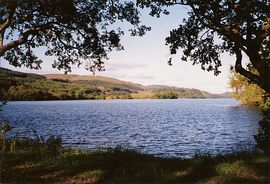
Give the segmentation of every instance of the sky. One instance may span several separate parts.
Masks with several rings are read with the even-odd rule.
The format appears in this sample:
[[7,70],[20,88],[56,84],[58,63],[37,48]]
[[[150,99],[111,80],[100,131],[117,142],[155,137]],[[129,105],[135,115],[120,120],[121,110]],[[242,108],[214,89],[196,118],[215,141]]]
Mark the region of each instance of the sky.
[[[121,42],[125,49],[122,51],[114,51],[108,54],[109,60],[105,61],[105,65],[106,71],[102,72],[97,72],[95,75],[111,77],[126,81],[138,83],[144,85],[167,85],[172,86],[198,89],[213,93],[221,93],[232,90],[229,87],[230,66],[234,63],[235,57],[228,54],[221,55],[222,65],[220,68],[221,72],[218,76],[214,76],[213,72],[202,71],[199,65],[194,65],[190,62],[181,61],[181,50],[178,51],[179,54],[173,57],[173,66],[168,66],[167,61],[170,56],[169,47],[165,45],[165,39],[169,34],[170,30],[178,27],[184,17],[187,17],[187,11],[186,7],[178,6],[170,9],[170,15],[165,15],[160,18],[155,18],[147,15],[147,11],[142,11],[142,24],[144,24],[152,27],[152,30],[142,37],[131,37],[127,32],[122,39]],[[14,70],[25,72],[44,74],[53,73],[64,73],[64,71],[60,71],[51,67],[53,60],[51,57],[41,55],[41,59],[43,59],[42,70],[31,70],[23,67],[21,68],[16,68],[9,65],[4,59],[0,58],[0,66]],[[72,74],[87,75],[93,75],[89,71],[85,70],[83,64],[80,68],[72,67]],[[128,24],[120,24],[121,28],[128,29]]]

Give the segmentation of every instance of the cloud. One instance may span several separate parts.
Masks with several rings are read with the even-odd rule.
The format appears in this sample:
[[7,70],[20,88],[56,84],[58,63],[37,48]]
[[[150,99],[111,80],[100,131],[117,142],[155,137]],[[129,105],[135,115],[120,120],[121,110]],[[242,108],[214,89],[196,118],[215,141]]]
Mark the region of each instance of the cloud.
[[114,72],[107,72],[105,73],[99,73],[100,75],[105,76],[112,77],[118,79],[127,81],[131,82],[135,82],[144,84],[147,81],[154,79],[154,76],[146,74],[138,74],[130,73]]
[[154,76],[145,74],[139,74],[137,75],[132,75],[128,76],[129,78],[140,79],[145,79],[149,80],[150,79],[154,79]]
[[127,70],[142,68],[146,67],[146,64],[143,64],[138,62],[134,62],[118,61],[108,61],[110,62],[106,62],[105,65],[106,71],[113,72],[111,71]]

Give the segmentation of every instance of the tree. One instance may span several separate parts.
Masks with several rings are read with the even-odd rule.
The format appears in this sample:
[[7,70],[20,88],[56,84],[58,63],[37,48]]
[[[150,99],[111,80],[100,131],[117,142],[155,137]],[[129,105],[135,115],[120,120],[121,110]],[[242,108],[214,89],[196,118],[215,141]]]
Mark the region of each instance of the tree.
[[113,29],[113,24],[118,21],[127,21],[134,27],[130,30],[132,35],[142,35],[151,28],[139,24],[139,12],[136,8],[134,2],[124,2],[120,0],[23,0],[0,0],[0,57],[4,57],[10,64],[17,67],[24,66],[35,69],[39,69],[42,61],[34,52],[35,48],[41,47],[45,47],[45,55],[50,56],[57,56],[53,66],[59,69],[63,69],[67,72],[71,71],[71,65],[81,65],[82,60],[89,60],[87,68],[94,72],[96,69],[103,70],[103,62],[107,57],[107,53],[114,49],[120,50],[124,48],[120,45],[120,37],[125,33],[119,28]]
[[[231,75],[230,80],[230,87],[236,91],[234,93],[233,91],[233,96],[238,100],[240,100],[241,104],[246,105],[258,105],[263,103],[264,91],[258,86],[256,84],[250,83],[249,82],[247,78],[237,73],[233,70],[231,70],[232,77]],[[256,71],[252,70],[249,72],[256,73]]]
[[[214,71],[215,76],[220,73],[219,68],[222,63],[220,59],[220,53],[227,52],[236,56],[235,65],[234,67],[236,72],[244,76],[270,94],[270,7],[270,0],[211,0],[207,1],[201,0],[138,0],[138,5],[143,8],[149,7],[153,11],[149,14],[159,16],[167,7],[179,5],[189,6],[189,17],[183,20],[183,23],[177,28],[172,30],[166,40],[166,44],[168,44],[172,55],[176,54],[179,48],[183,49],[182,60],[187,61],[188,59],[195,64],[200,64],[203,70]],[[255,74],[242,66],[242,58],[244,53],[249,59],[249,65],[255,68],[259,73]],[[172,61],[172,58],[169,58],[169,65]]]
[[156,99],[178,99],[178,94],[176,92],[170,91],[161,91],[163,92],[155,93],[153,96],[153,98]]
[[[107,52],[114,48],[122,49],[119,38],[123,33],[122,29],[109,30],[110,26],[118,20],[125,20],[132,24],[135,28],[130,32],[134,35],[142,35],[151,28],[144,26],[140,26],[139,8],[151,8],[150,15],[159,17],[163,13],[168,15],[167,7],[180,5],[189,7],[189,17],[177,28],[172,30],[166,40],[172,55],[176,54],[178,49],[183,48],[182,60],[189,60],[195,64],[200,64],[203,70],[214,71],[215,76],[220,73],[219,68],[221,66],[220,53],[227,52],[236,56],[235,67],[236,72],[244,76],[270,94],[270,0],[211,0],[207,1],[201,0],[137,0],[135,5],[132,0],[127,1],[117,0],[45,0],[0,0],[0,31],[1,35],[0,54],[14,66],[26,65],[31,68],[39,68],[41,61],[33,54],[33,48],[43,46],[47,47],[46,55],[57,55],[54,67],[70,71],[70,64],[81,64],[81,59],[90,59],[90,70],[103,69],[103,59],[107,58]],[[257,70],[259,74],[254,74],[242,66],[243,53],[249,58],[249,65]],[[15,39],[11,40],[17,32],[19,36]],[[3,40],[10,41],[5,45]],[[168,64],[172,63],[171,57]]]

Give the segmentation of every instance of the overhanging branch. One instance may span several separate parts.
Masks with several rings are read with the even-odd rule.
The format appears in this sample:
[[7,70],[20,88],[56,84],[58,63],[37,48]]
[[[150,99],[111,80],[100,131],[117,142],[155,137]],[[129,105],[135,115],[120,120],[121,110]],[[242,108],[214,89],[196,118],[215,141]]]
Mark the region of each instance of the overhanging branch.
[[40,25],[32,29],[25,31],[19,39],[12,41],[6,44],[7,45],[0,46],[0,56],[3,56],[6,51],[16,47],[20,45],[24,44],[28,41],[28,37],[31,35],[35,35],[39,34],[39,31],[44,31],[52,27],[50,26],[52,25],[48,25],[47,24],[43,25]]
[[235,71],[240,74],[247,78],[252,82],[258,84],[256,85],[262,86],[261,82],[260,84],[259,76],[247,70],[242,67],[242,54],[240,49],[238,48],[234,48],[235,54],[236,54]]

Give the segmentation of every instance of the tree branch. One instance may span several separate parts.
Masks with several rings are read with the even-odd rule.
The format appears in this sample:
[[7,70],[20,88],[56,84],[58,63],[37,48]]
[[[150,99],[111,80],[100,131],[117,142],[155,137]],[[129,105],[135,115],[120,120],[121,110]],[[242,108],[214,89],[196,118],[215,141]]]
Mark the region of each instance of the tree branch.
[[12,41],[5,45],[0,47],[0,56],[3,56],[6,51],[10,49],[14,48],[27,42],[28,41],[28,37],[35,32],[36,34],[36,31],[32,30],[28,30],[30,31],[26,31],[21,38],[17,39],[19,40]]
[[10,49],[14,48],[20,45],[24,44],[28,41],[28,37],[31,35],[36,35],[40,32],[38,31],[44,31],[52,27],[50,26],[52,25],[48,25],[47,24],[43,25],[40,25],[32,29],[28,30],[23,33],[19,39],[12,41],[6,44],[7,45],[0,46],[0,56],[3,56],[6,51]]
[[[233,42],[238,43],[240,43],[240,47],[243,51],[247,52],[247,49],[243,46],[247,46],[247,43],[245,39],[243,38],[238,30],[232,27],[223,25],[219,22],[212,20],[215,18],[205,18],[202,13],[199,12],[192,3],[189,6],[191,7],[195,15],[198,19],[202,25],[210,29],[215,31],[221,35],[225,36],[230,40]],[[211,23],[206,22],[204,19],[209,20]],[[214,26],[215,25],[217,26]]]
[[199,20],[202,25],[219,33],[221,31],[219,29],[215,27],[204,21],[202,17],[201,18],[201,14],[196,11],[198,10],[194,7],[195,6],[191,4],[190,6],[192,9],[195,15]]
[[4,31],[11,25],[12,21],[17,15],[15,11],[15,7],[14,10],[13,9],[10,15],[2,25],[0,25],[0,33],[2,33]]
[[61,34],[59,33],[62,31],[56,30],[54,32],[57,36],[59,42],[67,48],[74,49],[78,49],[78,47],[75,47],[64,42],[61,38]]
[[5,31],[4,31],[0,33],[0,46],[3,46],[4,42],[4,37]]
[[261,82],[260,84],[259,76],[254,74],[247,70],[242,67],[242,54],[240,49],[236,47],[234,49],[236,56],[235,66],[235,70],[238,74],[239,73],[250,80],[251,82],[255,83],[260,86],[262,86]]

